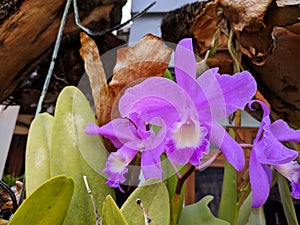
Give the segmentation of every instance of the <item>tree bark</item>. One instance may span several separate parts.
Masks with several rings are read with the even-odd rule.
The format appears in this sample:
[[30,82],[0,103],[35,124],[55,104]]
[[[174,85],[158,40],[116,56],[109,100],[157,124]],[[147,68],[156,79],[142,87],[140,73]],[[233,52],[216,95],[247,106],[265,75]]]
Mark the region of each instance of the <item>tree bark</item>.
[[[32,72],[37,65],[40,58],[51,53],[50,49],[54,43],[56,38],[64,8],[67,0],[55,0],[51,1],[47,0],[42,1],[30,0],[25,0],[13,14],[6,18],[0,25],[0,102],[6,99],[15,89],[22,80]],[[101,20],[102,26],[98,27],[104,29],[114,25],[114,19],[120,18],[116,14],[120,10],[114,10],[116,6],[121,6],[125,1],[112,0],[103,5],[98,5],[89,12],[78,12],[82,15],[81,23],[85,26],[93,22],[98,22]],[[69,13],[65,27],[64,34],[78,35],[79,27],[75,25],[74,18],[74,13]]]
[[0,26],[0,101],[7,97],[15,88],[22,77],[18,77],[18,74],[27,66],[52,45],[55,39],[60,22],[60,16],[66,0],[42,1],[29,0],[23,2],[18,11],[5,20]]

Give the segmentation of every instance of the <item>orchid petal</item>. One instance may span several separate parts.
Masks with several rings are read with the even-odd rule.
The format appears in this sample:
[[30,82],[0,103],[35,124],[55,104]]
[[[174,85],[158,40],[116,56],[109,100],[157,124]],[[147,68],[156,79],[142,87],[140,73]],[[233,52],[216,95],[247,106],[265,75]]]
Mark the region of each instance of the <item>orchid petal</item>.
[[212,132],[210,136],[210,141],[219,148],[222,152],[227,161],[238,171],[242,171],[244,167],[245,163],[244,151],[243,150],[239,144],[231,137],[221,125],[216,122],[215,122],[212,127]]
[[[255,208],[259,207],[265,203],[269,195],[270,187],[270,180],[268,168],[262,167],[264,166],[260,164],[256,158],[255,153],[256,152],[252,150],[249,163],[249,172],[250,182],[252,190],[252,207]],[[265,172],[268,171],[268,173]]]
[[174,140],[169,140],[169,141],[166,145],[166,152],[169,160],[177,164],[182,165],[183,165],[189,162],[189,161],[193,155],[195,150],[195,147],[177,148],[175,143]]
[[178,110],[178,114],[182,114],[186,108],[182,107],[185,106],[188,99],[185,91],[179,86],[174,82],[168,79],[159,77],[152,77],[145,80],[141,83],[136,85],[133,87],[127,89],[124,94],[121,98],[119,102],[119,110],[122,117],[128,117],[129,113],[132,112],[135,105],[136,104],[146,98],[156,97],[156,99],[160,99],[174,106],[174,109]]
[[198,146],[190,147],[178,148],[176,142],[176,140],[172,139],[170,139],[166,146],[167,150],[166,152],[169,159],[173,162],[180,165],[183,165],[189,162],[194,166],[198,166],[199,165],[204,153],[207,154],[209,150],[209,143],[206,137],[207,132],[206,128],[200,127],[200,131],[201,135],[199,140],[198,142]]
[[253,76],[247,71],[242,71],[244,72],[236,73],[232,76],[224,74],[220,76],[221,75],[216,75],[216,77],[220,85],[225,101],[226,107],[226,111],[227,115],[232,113],[238,109],[243,109],[246,105],[252,98],[256,92],[257,86],[256,87],[256,82]]
[[138,113],[134,112],[132,113],[130,113],[129,116],[130,121],[133,122],[134,126],[134,133],[136,133],[138,138],[143,139],[145,139],[151,136],[152,131],[147,130],[145,121],[144,121]]
[[85,131],[86,134],[93,136],[99,135],[99,126],[97,126],[97,125],[93,123],[89,123],[86,128]]
[[248,106],[251,111],[255,111],[256,110],[252,107],[253,103],[257,103],[261,105],[263,111],[263,115],[262,117],[264,118],[269,116],[270,114],[270,110],[266,104],[266,103],[263,102],[259,100],[253,100],[249,102]]
[[294,182],[291,182],[292,191],[291,192],[292,197],[296,199],[300,199],[300,187],[299,183],[292,181]]
[[151,150],[156,149],[160,146],[164,146],[166,141],[167,131],[167,127],[165,126],[160,118],[154,118],[156,119],[152,119],[150,122],[152,125],[161,126],[161,128],[157,134],[156,134],[152,131],[153,133],[154,134],[147,139],[145,140],[144,141],[146,145],[147,150]]
[[175,121],[181,120],[177,110],[172,103],[166,101],[166,100],[158,98],[154,96],[149,96],[149,97],[142,99],[138,101],[133,105],[131,110],[139,114],[144,121],[148,121],[149,122],[152,118],[156,118],[157,117],[162,118],[167,125],[170,125]]
[[[226,116],[224,109],[223,111],[219,112],[219,110],[212,112],[211,110],[209,101],[205,92],[206,89],[202,89],[199,85],[195,79],[190,76],[186,76],[184,80],[184,84],[183,81],[180,85],[190,97],[193,101],[195,106],[198,110],[198,113],[202,121],[205,120],[211,121],[212,115],[210,114],[218,115],[213,117],[216,119],[222,118]],[[219,106],[223,105],[224,106],[224,100],[220,99],[219,102]],[[220,106],[221,110],[225,108],[225,107],[221,107]],[[210,82],[217,82],[216,80],[214,81],[213,80]],[[220,96],[222,96],[221,92],[219,92]],[[206,85],[210,86],[210,83]],[[209,73],[209,71],[206,72]]]
[[162,171],[163,173],[161,166],[160,156],[162,153],[164,149],[161,147],[151,151],[145,151],[142,153],[141,160],[141,165],[143,174],[146,180],[153,178],[157,178],[161,180],[162,178]]
[[127,144],[130,142],[132,143],[133,141],[138,142],[140,141],[134,132],[134,126],[130,120],[126,119],[117,118],[97,129],[99,135],[101,135],[110,140],[116,148],[119,148],[125,144]]
[[200,76],[197,80],[198,83],[205,96],[206,97],[201,96],[201,101],[196,104],[196,108],[205,108],[211,110],[205,113],[213,113],[212,117],[217,119],[221,119],[239,109],[244,109],[245,105],[249,102],[254,95],[256,91],[256,83],[254,78],[249,72],[245,71],[235,74],[231,76],[225,74],[221,75],[217,73],[212,70],[208,70]]
[[270,129],[273,135],[280,141],[285,141],[300,142],[300,130],[295,130],[290,128],[286,122],[280,119],[276,121],[270,125]]
[[192,38],[187,38],[186,39],[182,39],[178,44],[176,48],[174,60],[174,64],[176,77],[176,82],[185,89],[187,89],[184,87],[188,87],[189,82],[186,82],[186,77],[189,76],[195,80],[196,76],[196,63],[195,56],[193,50]]
[[128,172],[128,168],[127,167],[128,165],[133,159],[137,153],[137,151],[132,150],[125,147],[122,147],[119,151],[110,153],[106,164],[106,168],[102,172],[108,175],[108,181],[106,182],[109,186],[114,188],[118,188],[123,192],[124,192],[120,186],[121,183],[125,182],[126,178],[125,179],[124,174]]
[[188,114],[179,122],[174,124],[173,128],[170,132],[169,140],[167,144],[167,154],[169,159],[174,162],[178,164],[185,164],[192,159],[193,165],[194,163],[197,167],[200,163],[200,159],[202,158],[203,151],[207,151],[208,142],[207,140],[207,130],[205,127],[201,127],[198,120],[193,118],[193,115]]
[[209,152],[209,141],[206,139],[204,139],[202,143],[199,147],[194,150],[194,152],[189,161],[193,166],[198,166],[200,165],[200,161],[203,157],[203,154],[208,154]]
[[300,179],[300,165],[296,162],[298,161],[291,161],[291,162],[284,164],[274,165],[274,168],[281,174],[285,177],[291,182],[294,181],[298,182]]
[[259,162],[265,164],[275,165],[287,163],[297,158],[298,154],[298,152],[290,149],[286,147],[277,140],[277,139],[270,130],[268,126],[264,126],[264,132],[263,136],[260,141],[258,141],[255,145],[256,152],[256,156]]

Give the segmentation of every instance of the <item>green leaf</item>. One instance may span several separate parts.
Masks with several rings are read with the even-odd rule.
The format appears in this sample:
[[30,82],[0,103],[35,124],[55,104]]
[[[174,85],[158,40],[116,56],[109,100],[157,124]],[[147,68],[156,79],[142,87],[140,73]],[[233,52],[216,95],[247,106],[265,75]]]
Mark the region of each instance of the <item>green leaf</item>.
[[169,225],[170,221],[170,210],[169,195],[166,187],[164,183],[157,179],[150,179],[142,184],[141,186],[137,187],[135,191],[130,195],[122,207],[121,210],[128,224],[145,224],[144,221],[143,211],[136,202],[137,199],[140,199],[148,215],[151,220],[151,225]]
[[266,225],[266,222],[264,212],[263,206],[262,206],[258,208],[252,208],[252,209],[247,225]]
[[281,198],[284,210],[288,224],[289,225],[297,225],[299,224],[297,218],[292,198],[290,194],[290,190],[287,181],[281,174],[277,173],[278,175],[278,183],[279,191]]
[[53,118],[49,113],[44,113],[38,115],[32,122],[29,131],[26,149],[25,162],[25,169],[26,191],[28,196],[39,186],[44,182],[50,178],[50,155],[52,132]]
[[213,40],[211,42],[211,47],[209,51],[209,55],[208,56],[209,58],[214,56],[216,53],[219,46],[219,45],[220,29],[218,28],[213,37]]
[[179,224],[180,225],[231,225],[228,222],[217,218],[213,216],[207,204],[213,200],[213,196],[205,196],[205,197],[201,199],[201,200],[194,204],[183,207],[181,218]]
[[[107,159],[107,155],[105,151],[102,147],[100,139],[96,136],[89,136],[84,133],[85,128],[88,123],[96,121],[94,115],[84,95],[76,87],[65,87],[59,96],[57,101],[53,125],[52,140],[52,146],[50,154],[51,167],[50,168],[50,175],[54,176],[62,174],[72,177],[75,181],[75,189],[71,204],[66,218],[64,224],[68,225],[91,224],[95,224],[95,217],[92,203],[87,191],[82,176],[86,176],[94,197],[98,211],[102,209],[102,203],[107,195],[114,195],[114,191],[105,184],[106,179],[102,173]],[[98,164],[96,166],[96,160]]]
[[127,225],[127,223],[122,213],[111,196],[112,195],[108,195],[104,201],[103,203],[102,214],[102,224],[105,225]]
[[[163,179],[165,183],[168,190],[169,196],[171,200],[171,216],[172,224],[177,223],[180,217],[181,211],[183,206],[184,198],[184,188],[182,188],[181,194],[180,196],[176,195],[175,194],[176,189],[178,181],[178,177],[174,168],[171,164],[169,160],[165,155],[161,155],[161,162],[162,168],[164,172],[163,175]],[[186,166],[177,166],[176,168],[181,175],[183,175],[186,169]]]
[[[181,202],[181,196],[183,196],[183,194],[179,195],[180,194],[174,194],[171,198],[171,203],[170,201],[171,207],[170,205],[171,215],[171,225],[176,225],[180,219],[180,217],[182,210],[183,206],[183,202]],[[184,193],[184,191],[181,192]]]
[[173,78],[171,73],[167,68],[164,72],[163,77],[168,79],[173,80]]
[[[169,160],[165,155],[161,155],[161,165],[164,172],[163,175],[163,179],[165,182],[169,193],[170,199],[175,193],[178,180],[178,177],[174,168]],[[178,172],[182,175],[183,175],[186,169],[186,166],[178,165],[176,165],[177,171]]]
[[[94,113],[88,101],[81,91],[75,87],[70,87],[65,88],[61,93],[58,99],[55,113],[55,117],[59,117],[59,125],[64,125],[65,131],[68,131],[72,137],[71,141],[72,140],[82,155],[82,156],[93,169],[101,175],[103,176],[102,171],[105,167],[108,154],[102,140],[101,136],[94,136],[88,135],[84,133],[88,123],[97,123]],[[66,119],[66,121],[62,120]]]
[[250,215],[251,215],[252,207],[252,191],[247,197],[241,206],[239,210],[239,211],[236,223],[235,225],[244,225],[246,224],[248,220]]
[[[234,224],[236,212],[237,191],[237,173],[233,166],[231,165],[226,161],[225,160],[224,167],[224,176],[223,181],[222,192],[219,209],[219,215],[218,213],[219,218],[220,218],[229,222],[231,223],[229,224]],[[234,132],[231,128],[229,131],[230,135],[234,138]]]
[[8,225],[21,225],[25,224],[36,225],[61,225],[63,222],[69,207],[71,199],[73,194],[74,186],[74,182],[72,178],[64,176],[58,176],[50,179],[37,188],[23,203],[18,209],[14,215]]

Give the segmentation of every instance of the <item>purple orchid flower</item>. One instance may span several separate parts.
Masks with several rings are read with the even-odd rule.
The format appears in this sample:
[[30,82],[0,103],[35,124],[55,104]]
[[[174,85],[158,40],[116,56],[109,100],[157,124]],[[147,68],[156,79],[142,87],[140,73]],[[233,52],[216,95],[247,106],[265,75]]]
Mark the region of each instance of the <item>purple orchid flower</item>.
[[162,179],[162,171],[160,163],[160,156],[164,150],[165,129],[163,123],[160,119],[152,119],[150,122],[154,125],[162,127],[156,135],[153,130],[147,130],[146,124],[137,113],[132,113],[126,118],[118,118],[113,120],[109,123],[101,127],[91,123],[86,127],[85,133],[91,135],[101,135],[109,139],[118,150],[110,154],[105,168],[103,172],[108,175],[108,181],[106,182],[110,187],[118,188],[123,192],[122,188],[119,186],[126,181],[124,174],[128,172],[128,165],[140,151],[141,153],[141,161],[142,171],[145,179],[156,178]]
[[[283,175],[293,180],[294,182],[293,187],[298,189],[299,194],[299,184],[297,187],[296,183],[299,180],[283,171],[283,167],[291,166],[293,161],[297,158],[299,152],[289,149],[279,142],[284,141],[300,142],[300,130],[293,130],[282,120],[278,120],[272,123],[269,116],[270,112],[266,104],[258,100],[249,102],[249,108],[253,111],[252,104],[255,102],[259,103],[262,107],[263,111],[263,116],[261,124],[256,137],[253,143],[252,151],[250,156],[249,167],[249,172],[250,182],[252,189],[252,207],[256,208],[264,204],[268,197],[272,180],[272,172],[268,165],[272,165],[280,172],[282,171]],[[295,170],[299,172],[299,167]],[[295,197],[297,191],[295,189]]]
[[281,174],[288,179],[291,183],[292,190],[291,192],[291,196],[296,199],[300,199],[300,187],[299,183],[300,179],[300,166],[296,161],[292,161],[292,162],[284,164],[278,165],[274,165],[274,168]]
[[193,101],[198,113],[198,117],[201,122],[202,127],[206,128],[208,132],[208,138],[210,142],[219,147],[226,159],[236,170],[241,171],[245,165],[244,153],[241,147],[226,131],[217,121],[229,115],[238,109],[243,109],[252,98],[256,91],[256,82],[250,73],[246,71],[232,75],[232,76],[224,74],[220,75],[218,72],[218,68],[213,68],[205,72],[197,78],[196,75],[196,63],[193,50],[192,39],[188,38],[180,41],[176,49],[174,62],[175,68],[176,81],[189,95]]
[[217,121],[232,113],[237,109],[242,109],[251,99],[255,93],[256,89],[256,83],[251,74],[247,72],[239,73],[233,76],[218,74],[218,68],[209,69],[196,80],[196,63],[193,51],[191,39],[183,39],[179,44],[175,53],[175,69],[176,79],[179,86],[172,81],[161,78],[149,78],[141,84],[127,90],[121,99],[119,105],[121,116],[126,117],[132,111],[137,112],[145,118],[149,119],[154,115],[163,119],[168,126],[168,131],[166,149],[167,156],[173,162],[179,164],[185,164],[188,162],[195,166],[199,165],[203,154],[208,152],[208,148],[209,140],[220,148],[228,161],[239,171],[243,169],[245,161],[244,157],[244,153],[240,145],[231,138],[223,127]]
[[151,124],[150,120],[154,118],[159,118],[163,120],[167,129],[164,146],[169,160],[174,163],[181,165],[188,163],[188,162],[195,166],[199,165],[203,154],[208,153],[209,147],[209,143],[207,139],[207,129],[201,126],[196,108],[192,100],[183,89],[174,82],[168,79],[159,77],[152,77],[133,87],[126,90],[119,102],[119,110],[122,117],[128,117],[130,113],[135,112],[139,114],[143,120]]

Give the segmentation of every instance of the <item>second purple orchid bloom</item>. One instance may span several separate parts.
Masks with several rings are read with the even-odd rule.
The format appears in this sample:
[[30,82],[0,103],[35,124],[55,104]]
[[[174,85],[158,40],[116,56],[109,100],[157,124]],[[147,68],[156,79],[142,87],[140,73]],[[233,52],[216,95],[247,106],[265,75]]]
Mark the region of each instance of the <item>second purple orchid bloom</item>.
[[255,102],[259,103],[262,107],[263,111],[263,116],[261,124],[253,144],[249,164],[249,173],[252,192],[252,207],[258,207],[264,204],[268,197],[272,180],[272,172],[269,165],[273,166],[281,174],[291,181],[292,191],[291,195],[295,198],[300,198],[300,187],[298,183],[300,175],[300,167],[296,161],[293,161],[298,157],[298,152],[285,147],[281,142],[285,141],[300,142],[300,130],[294,130],[289,127],[287,123],[282,120],[278,120],[272,123],[269,116],[270,115],[270,111],[266,104],[260,101],[252,101],[249,103],[249,107],[252,111],[252,104]]

